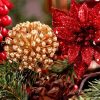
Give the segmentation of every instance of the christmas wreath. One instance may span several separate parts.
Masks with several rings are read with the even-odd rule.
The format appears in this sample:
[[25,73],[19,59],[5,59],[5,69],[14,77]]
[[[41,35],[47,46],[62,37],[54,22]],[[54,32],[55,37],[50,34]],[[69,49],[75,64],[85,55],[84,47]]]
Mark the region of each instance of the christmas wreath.
[[[84,87],[88,89],[83,90],[85,82],[92,77],[99,79],[100,72],[97,68],[100,63],[100,18],[100,3],[95,4],[94,6],[90,6],[87,2],[79,3],[78,4],[75,0],[71,0],[70,10],[63,10],[55,8],[51,8],[52,20],[52,24],[53,28],[50,28],[49,26],[38,21],[32,22],[27,21],[22,23],[18,24],[10,30],[6,30],[8,29],[4,28],[12,23],[11,19],[8,15],[10,9],[13,8],[13,4],[8,0],[0,0],[0,57],[0,100],[95,100],[93,99],[100,100],[100,80],[96,80],[91,83],[89,87]],[[89,69],[94,69],[96,67],[94,72],[88,73]]]

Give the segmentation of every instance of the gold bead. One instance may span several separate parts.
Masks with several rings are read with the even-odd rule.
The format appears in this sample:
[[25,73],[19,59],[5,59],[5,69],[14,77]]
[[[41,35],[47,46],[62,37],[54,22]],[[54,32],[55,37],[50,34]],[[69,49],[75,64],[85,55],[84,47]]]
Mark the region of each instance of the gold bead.
[[44,55],[43,53],[42,58],[45,59],[46,57],[45,53]]
[[44,64],[46,64],[50,61],[47,59],[46,59],[44,60]]
[[26,66],[29,64],[27,62],[23,62],[23,65]]
[[25,51],[23,51],[25,55],[26,55],[30,52],[26,49],[23,50]]
[[30,66],[27,67],[30,69],[32,69],[32,67]]
[[16,57],[19,58],[20,58],[20,56],[17,52],[16,54]]
[[41,57],[40,54],[36,54],[36,58],[39,59]]
[[17,59],[15,58],[12,60],[15,62],[17,62]]
[[9,46],[5,46],[4,49],[4,50],[8,52],[9,50]]
[[13,43],[16,44],[17,44],[17,40],[15,39],[13,39]]
[[30,60],[28,61],[32,61],[32,57],[30,55],[28,59]]
[[18,47],[17,45],[13,45],[12,47],[14,51],[17,51]]
[[45,55],[46,52],[46,49],[44,48],[43,47],[42,51]]
[[33,51],[31,51],[30,56],[34,57],[35,56],[35,52]]
[[22,53],[22,49],[20,48],[17,49],[18,53]]
[[52,52],[52,47],[48,47],[47,49],[49,54],[50,53]]
[[41,32],[39,35],[40,38],[43,38],[44,36]]
[[55,37],[57,36],[53,37],[53,41],[57,41],[57,37]]
[[51,38],[53,36],[53,32],[49,31],[51,32],[48,32],[48,34]]
[[52,40],[50,39],[48,39],[48,43],[51,44],[52,42]]
[[59,45],[59,43],[55,42],[53,44],[54,47],[58,47]]
[[14,53],[10,53],[10,55],[13,59],[14,57]]
[[51,52],[50,57],[53,57],[54,55],[54,53],[52,53]]
[[33,48],[34,47],[36,46],[36,42],[34,40],[32,43]]
[[36,42],[39,43],[40,43],[41,40],[38,38],[36,38]]
[[27,61],[28,57],[27,59],[27,56],[23,56],[23,60],[26,61]]
[[24,42],[22,41],[20,41],[19,44],[20,46],[24,46]]
[[41,49],[38,45],[36,48],[36,52],[40,52],[41,50]]
[[42,45],[44,48],[46,45],[46,44],[43,40]]

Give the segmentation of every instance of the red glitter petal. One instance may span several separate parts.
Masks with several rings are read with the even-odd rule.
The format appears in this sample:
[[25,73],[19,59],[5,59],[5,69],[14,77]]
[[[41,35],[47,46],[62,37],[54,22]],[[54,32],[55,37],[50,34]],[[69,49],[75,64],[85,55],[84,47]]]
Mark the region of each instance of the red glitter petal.
[[86,71],[88,67],[85,63],[81,62],[82,63],[78,63],[78,65],[76,64],[74,64],[74,67],[77,78],[76,79],[76,83],[79,83],[80,79],[82,79],[82,78]]
[[94,49],[91,47],[83,47],[82,50],[81,55],[82,53],[82,61],[86,63],[88,66],[90,64],[93,58]]
[[96,51],[95,50],[94,58],[95,56],[95,60],[99,65],[100,63],[100,52]]
[[53,27],[66,27],[66,29],[71,31],[75,31],[79,30],[79,24],[77,20],[76,22],[75,18],[71,18],[73,17],[67,15],[66,13],[56,9],[53,9],[52,11],[53,23]]
[[100,30],[95,33],[95,38],[94,39],[95,43],[100,43]]
[[93,21],[95,27],[98,29],[100,29],[100,16],[98,16],[94,19],[94,23]]
[[71,33],[73,32],[71,32],[64,27],[63,28],[61,27],[57,27],[53,29],[55,34],[56,34],[56,36],[60,39],[66,40],[67,42],[71,42],[75,40],[75,35]]
[[71,45],[68,51],[68,59],[69,63],[73,63],[79,54],[80,48],[80,46],[76,45]]
[[88,19],[88,9],[87,4],[84,3],[80,8],[78,14],[78,15],[80,22],[86,22]]

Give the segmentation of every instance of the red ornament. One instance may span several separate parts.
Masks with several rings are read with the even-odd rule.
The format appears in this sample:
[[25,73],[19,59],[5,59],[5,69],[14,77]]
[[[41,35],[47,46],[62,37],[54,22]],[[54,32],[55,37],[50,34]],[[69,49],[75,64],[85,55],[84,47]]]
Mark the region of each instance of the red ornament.
[[52,9],[53,23],[53,29],[55,33],[58,38],[58,40],[60,44],[58,52],[57,51],[58,57],[63,55],[67,55],[69,63],[72,64],[74,64],[75,71],[77,75],[78,79],[76,80],[80,80],[85,72],[86,72],[87,67],[89,66],[92,60],[95,60],[99,65],[100,63],[100,28],[100,3],[96,4],[93,8],[89,8],[87,4],[86,3],[80,4],[77,3],[73,0],[72,0],[70,10],[65,12],[58,9]]

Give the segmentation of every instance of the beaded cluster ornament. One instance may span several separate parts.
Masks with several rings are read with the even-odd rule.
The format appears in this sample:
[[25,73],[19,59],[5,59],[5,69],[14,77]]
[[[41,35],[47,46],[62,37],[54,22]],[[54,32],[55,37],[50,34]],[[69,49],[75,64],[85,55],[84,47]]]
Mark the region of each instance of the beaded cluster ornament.
[[22,23],[18,24],[9,31],[9,37],[7,37],[5,41],[6,41],[5,51],[7,52],[7,56],[10,62],[15,61],[20,63],[20,65],[19,69],[28,68],[33,70],[37,70],[38,71],[42,69],[40,68],[48,68],[53,62],[53,58],[56,51],[59,45],[58,41],[57,43],[57,38],[55,34],[54,34],[52,30],[48,25],[42,24],[39,22],[27,22],[29,21]]
[[13,6],[13,4],[8,0],[0,0],[0,63],[2,63],[2,61],[6,59],[6,53],[5,53],[3,48],[5,43],[3,42],[5,38],[6,36],[7,38],[8,33],[8,29],[7,31],[6,26],[9,26],[12,22],[12,20],[10,16],[8,16],[9,12]]

